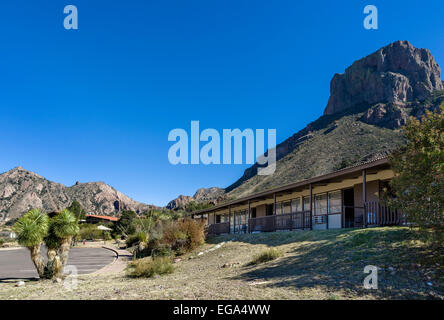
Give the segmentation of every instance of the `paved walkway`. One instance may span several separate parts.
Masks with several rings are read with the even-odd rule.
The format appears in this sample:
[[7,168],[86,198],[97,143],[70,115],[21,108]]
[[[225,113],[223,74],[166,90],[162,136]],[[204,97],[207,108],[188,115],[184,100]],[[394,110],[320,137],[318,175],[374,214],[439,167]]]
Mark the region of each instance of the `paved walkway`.
[[103,248],[107,249],[114,252],[116,256],[114,262],[113,262],[98,270],[92,273],[92,275],[109,274],[114,273],[118,273],[124,270],[126,267],[128,263],[132,258],[132,254],[129,252],[125,250],[118,249],[111,247],[107,246],[103,246]]

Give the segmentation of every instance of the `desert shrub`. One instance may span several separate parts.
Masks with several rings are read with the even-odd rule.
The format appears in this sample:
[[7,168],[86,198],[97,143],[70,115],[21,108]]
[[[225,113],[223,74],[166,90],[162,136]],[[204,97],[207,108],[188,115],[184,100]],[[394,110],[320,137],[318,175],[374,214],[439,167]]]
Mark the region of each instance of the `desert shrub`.
[[172,250],[179,254],[192,250],[197,247],[203,244],[205,239],[205,223],[200,220],[186,219],[184,220],[174,221],[167,224],[163,231],[163,236],[161,242],[166,245],[170,246]]
[[131,247],[135,245],[137,245],[142,242],[145,243],[149,242],[148,241],[148,236],[146,233],[142,232],[138,232],[131,235],[126,239],[126,243],[127,247]]
[[90,240],[103,239],[103,233],[102,231],[97,229],[98,224],[80,224],[80,229],[78,234],[76,238],[81,240],[85,239],[86,240]]
[[110,232],[109,231],[105,231],[102,235],[102,239],[104,238],[106,240],[112,240],[112,236]]
[[172,251],[171,247],[169,245],[163,244],[157,242],[151,249],[150,247],[150,255],[153,257],[166,257],[171,256],[173,252]]
[[168,257],[157,257],[152,259],[148,258],[140,259],[130,263],[127,269],[127,274],[129,277],[133,277],[137,278],[141,277],[145,277],[147,278],[152,277],[157,274],[158,275],[168,274],[173,272],[174,268],[171,259]]
[[270,261],[279,258],[283,254],[281,250],[273,248],[270,248],[263,251],[259,254],[255,256],[251,262],[251,264],[257,264]]

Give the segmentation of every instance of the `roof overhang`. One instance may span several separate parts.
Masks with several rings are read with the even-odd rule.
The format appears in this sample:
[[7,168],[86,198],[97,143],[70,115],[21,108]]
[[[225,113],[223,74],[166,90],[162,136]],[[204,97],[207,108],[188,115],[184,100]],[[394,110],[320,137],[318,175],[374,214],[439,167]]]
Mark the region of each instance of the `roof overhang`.
[[253,194],[230,201],[225,202],[215,206],[193,212],[194,215],[204,214],[229,207],[233,205],[241,205],[253,200],[255,201],[259,198],[266,198],[271,197],[275,194],[289,193],[293,189],[307,188],[311,185],[320,184],[327,184],[336,180],[336,181],[361,174],[362,170],[375,169],[375,170],[384,167],[388,167],[388,157],[371,161],[358,165],[346,168],[330,173],[318,176],[272,189]]

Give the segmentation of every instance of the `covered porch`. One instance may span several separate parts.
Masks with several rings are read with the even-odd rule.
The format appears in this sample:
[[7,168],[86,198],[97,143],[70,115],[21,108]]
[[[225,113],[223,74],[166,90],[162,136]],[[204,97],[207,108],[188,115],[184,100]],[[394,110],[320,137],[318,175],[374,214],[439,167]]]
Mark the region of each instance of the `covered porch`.
[[386,187],[389,180],[393,177],[393,173],[388,167],[386,159],[372,163],[343,170],[247,197],[195,213],[195,218],[207,219],[208,234],[271,232],[277,231],[338,229],[339,228],[396,225],[406,223],[403,215],[397,211],[384,206],[380,200],[382,189]]

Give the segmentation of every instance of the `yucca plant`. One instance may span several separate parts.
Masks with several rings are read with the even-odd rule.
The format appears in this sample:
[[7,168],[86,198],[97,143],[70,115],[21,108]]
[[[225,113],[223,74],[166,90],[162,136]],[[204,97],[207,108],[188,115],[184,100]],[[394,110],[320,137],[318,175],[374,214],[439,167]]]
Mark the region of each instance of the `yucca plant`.
[[40,277],[44,277],[45,267],[43,259],[41,256],[40,250],[44,237],[47,235],[49,227],[49,218],[47,214],[38,209],[32,209],[16,222],[13,228],[14,231],[17,235],[17,240],[19,244],[25,246],[30,250],[31,258],[35,266]]
[[[66,209],[49,217],[47,214],[37,209],[32,209],[14,224],[14,230],[17,234],[18,243],[27,247],[31,252],[31,257],[41,278],[58,278],[62,276],[63,268],[68,260],[68,256],[71,240],[79,231],[78,223],[75,215]],[[40,253],[40,246],[44,243],[48,250],[47,254],[48,260],[46,267]]]
[[50,218],[49,223],[48,235],[43,239],[48,249],[48,261],[46,269],[46,278],[54,278],[61,277],[64,267],[68,259],[69,250],[72,239],[79,231],[78,221],[75,215],[65,208],[64,210]]

